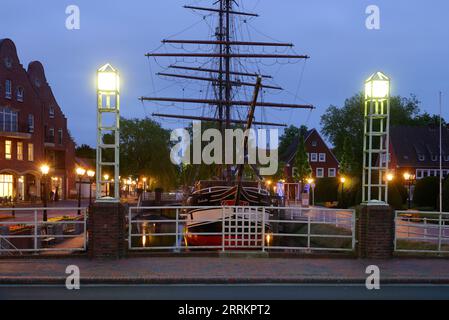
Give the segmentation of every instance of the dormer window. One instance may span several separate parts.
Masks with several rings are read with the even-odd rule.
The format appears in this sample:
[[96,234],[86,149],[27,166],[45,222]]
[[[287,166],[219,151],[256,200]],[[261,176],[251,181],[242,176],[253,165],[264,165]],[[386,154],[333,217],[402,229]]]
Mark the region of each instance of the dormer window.
[[418,155],[418,160],[421,161],[425,161],[425,155],[421,154]]
[[12,93],[12,84],[11,80],[6,80],[5,83],[5,98],[10,99],[11,99]]
[[52,105],[49,109],[49,116],[50,118],[54,118],[55,116],[55,110],[53,106]]
[[432,155],[432,161],[437,161],[438,160],[438,156],[434,155]]
[[317,141],[312,141],[312,146],[315,147],[317,146]]
[[17,87],[16,93],[16,97],[17,101],[22,102],[23,102],[24,94],[24,88],[22,87]]
[[35,79],[35,86],[39,88],[41,85],[41,83],[39,79]]
[[444,161],[449,162],[449,155],[445,155],[444,157]]

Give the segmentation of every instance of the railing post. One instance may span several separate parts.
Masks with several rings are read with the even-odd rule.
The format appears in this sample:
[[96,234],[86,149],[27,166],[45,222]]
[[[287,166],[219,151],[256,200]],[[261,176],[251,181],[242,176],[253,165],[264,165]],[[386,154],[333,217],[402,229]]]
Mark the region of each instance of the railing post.
[[175,249],[177,253],[178,252],[180,251],[179,244],[179,208],[176,208],[176,245]]
[[222,252],[225,252],[225,219],[224,208],[222,205]]
[[262,209],[262,252],[265,252],[265,221],[266,223],[265,218],[265,207],[262,207],[263,211]]
[[352,240],[352,247],[353,251],[355,249],[356,241],[356,211],[354,210],[352,210],[352,213],[351,218],[352,216],[351,222]]
[[38,249],[37,241],[38,237],[38,225],[37,210],[34,210],[34,252],[36,253]]
[[132,231],[132,209],[131,205],[128,209],[128,249],[132,250],[132,235],[131,237]]
[[307,248],[310,249],[310,245],[311,239],[310,240],[311,228],[311,218],[309,214],[308,219],[308,226],[307,230],[308,228],[307,244]]
[[439,215],[439,229],[438,246],[438,252],[441,252],[442,238],[442,212],[440,212]]
[[394,220],[393,225],[394,223],[394,252],[398,251],[397,250],[397,229],[398,223],[397,225],[398,217],[398,213],[399,212],[395,211],[394,216]]
[[87,249],[87,220],[88,210],[86,209],[84,209],[83,228],[83,250],[86,251]]

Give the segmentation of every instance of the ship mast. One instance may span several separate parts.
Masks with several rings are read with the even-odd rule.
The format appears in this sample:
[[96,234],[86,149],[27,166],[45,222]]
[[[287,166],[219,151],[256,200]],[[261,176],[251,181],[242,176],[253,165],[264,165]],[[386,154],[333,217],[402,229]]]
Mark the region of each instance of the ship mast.
[[[224,130],[230,128],[232,123],[247,123],[237,119],[232,119],[232,110],[234,106],[246,106],[253,111],[251,117],[251,123],[256,124],[275,126],[285,126],[285,124],[253,121],[255,107],[272,107],[302,109],[313,109],[314,107],[310,105],[290,104],[270,102],[244,101],[233,100],[233,88],[245,86],[256,87],[257,92],[261,87],[270,90],[282,90],[281,87],[269,85],[254,84],[250,79],[256,77],[259,81],[263,78],[271,78],[271,76],[248,72],[240,72],[231,68],[233,59],[255,58],[260,59],[308,59],[308,55],[288,54],[244,53],[234,49],[240,46],[257,47],[294,47],[291,43],[256,42],[250,41],[240,41],[231,38],[231,31],[233,19],[235,15],[254,17],[259,15],[252,13],[237,11],[233,9],[234,0],[218,0],[216,8],[211,8],[192,6],[184,6],[184,8],[200,11],[218,13],[218,27],[215,34],[216,40],[186,39],[165,39],[161,42],[165,44],[200,45],[213,45],[217,48],[215,52],[162,53],[158,52],[147,53],[146,57],[188,57],[217,59],[218,66],[214,68],[193,67],[174,65],[168,67],[174,70],[183,70],[208,73],[210,77],[203,77],[187,74],[165,73],[156,73],[160,76],[210,82],[215,89],[215,99],[193,99],[161,97],[140,97],[141,101],[157,101],[191,103],[195,103],[207,105],[215,105],[217,109],[217,118],[179,115],[172,115],[157,113],[152,115],[162,117],[184,119],[200,120],[217,122],[224,140]],[[229,182],[231,179],[231,165],[221,165],[221,176]],[[237,80],[232,76],[249,77],[248,81]]]

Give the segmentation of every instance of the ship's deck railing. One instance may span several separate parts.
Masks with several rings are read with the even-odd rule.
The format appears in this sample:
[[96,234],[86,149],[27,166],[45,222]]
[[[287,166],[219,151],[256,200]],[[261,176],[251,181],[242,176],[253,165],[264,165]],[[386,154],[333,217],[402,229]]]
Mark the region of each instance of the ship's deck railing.
[[[235,250],[286,251],[354,251],[356,242],[355,233],[355,223],[356,219],[354,210],[317,208],[285,207],[214,206],[180,206],[178,207],[130,207],[128,214],[128,245],[130,250],[163,250],[179,252],[183,251],[210,250],[230,251]],[[198,210],[211,210],[202,217],[198,217]],[[192,226],[203,225],[203,229],[191,231]],[[135,215],[135,210],[139,210],[139,214]]]

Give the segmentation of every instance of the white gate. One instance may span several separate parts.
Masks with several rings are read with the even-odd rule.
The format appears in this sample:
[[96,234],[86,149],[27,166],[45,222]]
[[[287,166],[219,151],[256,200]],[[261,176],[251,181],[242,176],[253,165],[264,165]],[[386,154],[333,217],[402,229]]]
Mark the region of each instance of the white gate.
[[223,235],[222,240],[224,249],[263,249],[265,234],[265,220],[269,220],[265,216],[265,207],[230,207],[222,209],[230,211],[229,214],[225,214],[228,218],[223,219]]

